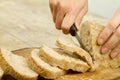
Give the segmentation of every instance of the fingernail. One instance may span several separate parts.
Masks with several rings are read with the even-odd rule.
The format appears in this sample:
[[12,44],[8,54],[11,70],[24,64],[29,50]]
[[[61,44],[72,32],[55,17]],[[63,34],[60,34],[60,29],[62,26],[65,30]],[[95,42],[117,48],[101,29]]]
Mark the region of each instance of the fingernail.
[[112,59],[116,57],[118,53],[116,52],[112,52],[114,53],[110,53],[112,54],[110,55]]
[[102,53],[107,53],[108,49],[109,48],[102,48]]
[[98,42],[99,45],[102,45],[103,43],[103,39],[99,39]]

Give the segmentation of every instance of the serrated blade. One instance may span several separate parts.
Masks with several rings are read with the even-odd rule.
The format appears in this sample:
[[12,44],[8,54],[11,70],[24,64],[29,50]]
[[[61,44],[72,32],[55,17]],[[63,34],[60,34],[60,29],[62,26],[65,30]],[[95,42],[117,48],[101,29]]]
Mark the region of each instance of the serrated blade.
[[82,48],[86,51],[89,52],[89,50],[85,47],[80,38],[80,37],[77,32],[78,31],[75,25],[76,24],[73,24],[70,29],[70,33],[73,37],[74,35],[75,37],[79,43],[81,47]]
[[80,45],[85,51],[89,52],[87,48],[86,50],[86,48],[82,42],[77,32],[76,33],[75,38],[76,38]]

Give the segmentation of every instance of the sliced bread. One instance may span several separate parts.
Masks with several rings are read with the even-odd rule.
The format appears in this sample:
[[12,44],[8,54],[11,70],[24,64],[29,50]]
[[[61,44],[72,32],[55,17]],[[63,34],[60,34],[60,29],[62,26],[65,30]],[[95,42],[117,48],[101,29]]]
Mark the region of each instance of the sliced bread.
[[57,52],[51,48],[47,47],[48,46],[43,45],[40,50],[40,55],[43,60],[50,64],[54,66],[57,66],[65,70],[67,70],[71,69],[75,71],[82,72],[86,72],[90,67],[88,64],[83,61],[79,59],[77,59],[67,56],[61,55]]
[[65,74],[67,72],[57,67],[54,67],[50,65],[41,59],[40,54],[40,53],[39,49],[35,49],[33,50],[32,51],[29,58],[28,59],[29,64],[31,68],[35,71],[41,76],[47,79],[56,79],[56,78],[61,76]]
[[13,53],[24,57],[26,58],[28,62],[30,67],[35,71],[42,77],[46,78],[47,79],[54,79],[65,74],[66,74],[67,71],[65,71],[57,67],[52,66],[47,63],[41,59],[39,51],[40,48],[23,48],[25,49],[21,49],[13,51]]
[[0,63],[2,70],[3,68],[4,73],[9,74],[10,74],[14,77],[19,80],[37,80],[38,74],[31,69],[29,67],[25,58],[21,56],[16,55],[9,51],[5,49],[0,49]]
[[62,49],[66,51],[68,51],[78,55],[80,58],[81,59],[88,63],[88,66],[89,64],[91,68],[93,65],[92,58],[88,52],[74,44],[74,42],[71,38],[67,38],[63,37],[64,38],[60,38],[56,40],[56,45]]

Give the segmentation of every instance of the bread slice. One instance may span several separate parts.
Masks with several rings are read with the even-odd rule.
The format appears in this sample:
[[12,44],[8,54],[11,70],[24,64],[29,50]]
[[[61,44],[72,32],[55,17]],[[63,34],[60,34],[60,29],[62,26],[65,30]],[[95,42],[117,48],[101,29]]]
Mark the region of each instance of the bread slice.
[[54,67],[43,61],[40,56],[40,52],[39,49],[35,49],[33,50],[32,51],[30,55],[30,58],[28,60],[30,67],[35,71],[41,76],[47,79],[56,79],[56,78],[61,76],[65,74],[67,72],[57,67]]
[[89,51],[91,55],[94,59],[94,64],[96,64],[99,66],[96,66],[96,68],[100,66],[104,67],[102,68],[107,67],[105,68],[109,67],[116,68],[120,66],[120,55],[113,60],[109,57],[109,53],[108,53],[104,55],[101,54],[100,51],[101,46],[97,45],[97,39],[100,33],[104,28],[105,26],[101,24],[94,22],[87,21],[81,26],[80,33],[82,35],[80,35],[82,42],[86,47]]
[[24,57],[16,55],[9,51],[5,49],[0,49],[0,63],[2,70],[3,68],[4,73],[9,74],[10,74],[14,77],[19,80],[37,80],[38,74],[29,68],[26,60]]
[[85,72],[90,68],[88,64],[83,61],[79,60],[81,59],[77,59],[67,56],[61,55],[54,50],[44,45],[43,45],[41,49],[40,50],[40,55],[42,58],[44,60],[48,63],[54,66],[57,66],[65,70],[67,70],[71,69],[75,71],[81,72]]
[[38,48],[26,48],[13,51],[13,53],[24,57],[28,60],[29,66],[34,70],[40,74],[40,76],[48,79],[54,79],[65,74],[66,74],[67,71],[65,71],[57,67],[54,67],[50,65],[41,59],[39,51],[40,47]]
[[2,76],[3,76],[4,72],[0,66],[0,80],[1,80]]
[[56,40],[56,45],[62,49],[66,51],[68,51],[78,55],[80,58],[81,59],[88,63],[88,66],[89,64],[91,68],[93,65],[92,59],[89,53],[85,51],[85,50],[81,48],[76,45],[75,45],[74,41],[70,38],[68,38],[62,37],[64,38],[60,38]]

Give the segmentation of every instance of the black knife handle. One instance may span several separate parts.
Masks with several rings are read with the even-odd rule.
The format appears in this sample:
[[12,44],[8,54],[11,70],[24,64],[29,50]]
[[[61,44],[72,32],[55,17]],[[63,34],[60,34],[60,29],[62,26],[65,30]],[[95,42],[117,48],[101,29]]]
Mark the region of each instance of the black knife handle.
[[69,31],[72,36],[75,36],[77,31],[78,31],[78,30],[75,24],[73,24],[70,28],[70,30]]

